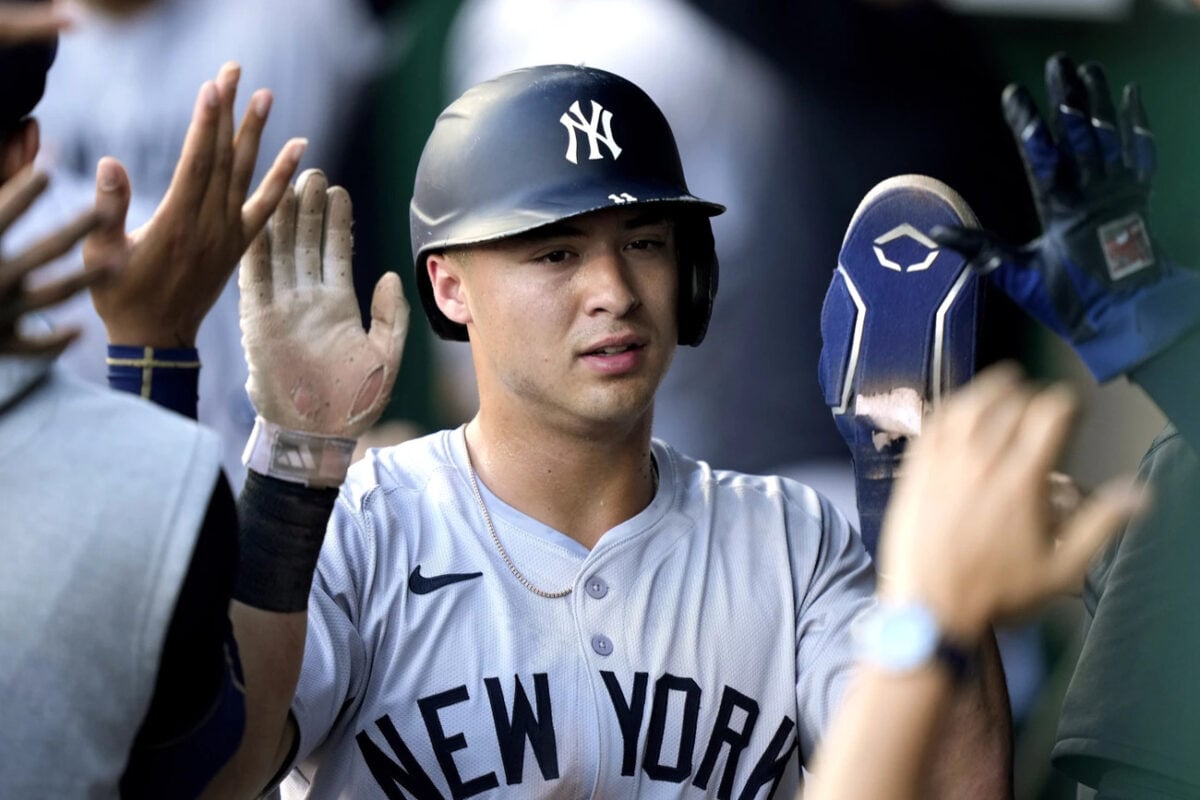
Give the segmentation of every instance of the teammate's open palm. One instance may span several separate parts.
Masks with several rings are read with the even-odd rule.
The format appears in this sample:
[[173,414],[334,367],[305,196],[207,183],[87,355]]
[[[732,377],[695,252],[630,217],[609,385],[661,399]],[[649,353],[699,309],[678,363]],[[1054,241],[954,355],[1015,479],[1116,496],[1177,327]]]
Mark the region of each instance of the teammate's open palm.
[[264,226],[296,170],[305,147],[304,140],[291,140],[283,147],[256,191],[247,197],[272,97],[266,89],[256,92],[235,136],[233,107],[240,70],[235,63],[224,64],[215,82],[206,82],[200,90],[178,164],[168,191],[150,221],[127,236],[124,223],[132,189],[124,169],[116,159],[103,158],[97,168],[96,208],[113,220],[86,239],[83,252],[85,267],[119,266],[121,276],[93,294],[93,302],[113,344],[193,347],[200,324],[221,293],[248,244]]
[[1019,615],[1053,595],[1070,590],[1080,582],[1092,557],[1140,505],[1142,496],[1123,480],[1100,490],[1064,520],[1053,510],[1046,476],[1061,453],[1075,411],[1073,396],[1060,387],[1036,392],[1022,384],[1015,368],[1003,367],[986,370],[927,421],[921,437],[912,445],[885,517],[881,548],[881,591],[885,596],[922,601],[933,610],[946,630],[971,640],[993,621]]
[[349,195],[342,187],[330,187],[320,170],[308,170],[298,179],[295,191],[288,187],[271,221],[250,246],[240,270],[240,310],[243,339],[249,370],[247,391],[260,417],[285,429],[354,440],[377,420],[388,400],[398,369],[410,315],[398,275],[385,272],[373,291],[370,332],[363,329],[352,278],[352,209]]

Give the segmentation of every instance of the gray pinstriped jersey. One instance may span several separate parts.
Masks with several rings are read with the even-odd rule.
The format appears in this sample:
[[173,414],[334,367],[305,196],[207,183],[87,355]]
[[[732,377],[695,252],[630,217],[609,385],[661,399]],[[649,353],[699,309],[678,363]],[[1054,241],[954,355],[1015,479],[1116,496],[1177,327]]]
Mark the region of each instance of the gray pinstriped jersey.
[[375,452],[353,468],[334,512],[313,590],[304,666],[293,710],[301,729],[300,768],[285,781],[283,797],[333,798],[536,797],[764,798],[789,796],[851,672],[850,621],[872,602],[873,578],[859,538],[827,501],[797,482],[713,470],[654,441],[661,486],[648,508],[605,534],[591,551],[502,502],[480,486],[499,535],[520,569],[540,588],[575,587],[569,597],[548,601],[527,591],[508,571],[490,540],[468,481],[461,428]]

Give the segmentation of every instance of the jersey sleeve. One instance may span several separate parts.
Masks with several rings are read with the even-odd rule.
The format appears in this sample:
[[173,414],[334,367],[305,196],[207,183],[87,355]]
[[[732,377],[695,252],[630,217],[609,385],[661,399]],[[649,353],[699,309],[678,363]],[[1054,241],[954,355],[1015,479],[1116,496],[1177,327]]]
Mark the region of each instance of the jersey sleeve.
[[828,499],[806,488],[807,495],[797,505],[803,510],[790,524],[789,543],[796,614],[796,687],[800,751],[802,762],[810,760],[821,737],[840,702],[852,673],[855,658],[851,628],[855,620],[874,603],[875,580],[873,567],[858,534]]
[[307,634],[300,677],[291,710],[299,729],[296,764],[303,761],[319,749],[326,739],[337,739],[336,730],[352,717],[365,683],[367,664],[366,650],[360,629],[362,597],[354,576],[361,574],[362,562],[370,557],[368,526],[343,495],[334,508],[309,597]]
[[[1200,794],[1200,724],[1200,683],[1195,680],[1195,666],[1200,660],[1200,629],[1195,620],[1195,609],[1200,603],[1200,585],[1195,578],[1195,565],[1200,562],[1200,504],[1195,488],[1200,481],[1200,460],[1183,438],[1169,426],[1145,455],[1138,477],[1149,485],[1153,502],[1149,512],[1134,518],[1103,559],[1094,566],[1088,582],[1091,623],[1064,701],[1052,756],[1055,766],[1086,785],[1114,791],[1112,796],[1163,797],[1194,797]],[[1105,785],[1110,780],[1137,787],[1120,791]]]

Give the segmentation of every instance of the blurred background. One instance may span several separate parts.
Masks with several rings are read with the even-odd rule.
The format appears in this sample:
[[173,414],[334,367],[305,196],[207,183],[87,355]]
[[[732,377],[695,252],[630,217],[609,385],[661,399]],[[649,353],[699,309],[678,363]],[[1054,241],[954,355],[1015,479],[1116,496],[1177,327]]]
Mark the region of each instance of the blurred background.
[[[1024,83],[1044,102],[1043,63],[1056,50],[1104,64],[1114,88],[1137,79],[1157,137],[1160,167],[1153,204],[1154,235],[1183,264],[1200,263],[1200,226],[1195,224],[1200,162],[1189,145],[1200,140],[1200,13],[1183,0],[462,0],[74,0],[80,24],[62,39],[42,108],[43,161],[57,176],[49,220],[86,202],[96,159],[112,153],[130,165],[136,201],[133,224],[149,214],[169,179],[197,86],[231,58],[243,64],[241,103],[260,85],[277,92],[259,171],[288,136],[311,138],[304,166],[318,166],[351,190],[356,210],[356,278],[363,299],[383,269],[400,272],[415,310],[400,380],[376,444],[463,422],[474,412],[467,346],[435,342],[417,308],[408,231],[408,202],[419,151],[440,109],[467,86],[510,68],[536,63],[584,63],[622,73],[647,89],[672,121],[693,193],[730,207],[714,224],[721,263],[720,292],[706,343],[678,355],[661,393],[655,431],[684,451],[722,467],[754,472],[782,471],[817,485],[853,515],[849,459],[816,384],[820,307],[849,218],[865,192],[890,175],[917,172],[943,180],[962,194],[985,226],[1021,242],[1036,233],[1036,221],[1014,146],[1000,114],[1000,90],[1009,80]],[[1067,378],[1086,394],[1086,411],[1063,468],[1085,487],[1120,472],[1132,472],[1163,420],[1152,405],[1123,380],[1098,389],[1070,351],[995,297],[988,304],[983,360],[1015,356],[1040,378]],[[1017,798],[1074,798],[1075,786],[1052,770],[1049,758],[1059,706],[1080,643],[1080,605],[1065,600],[1033,624],[1002,633],[1017,728]],[[239,450],[253,417],[243,391],[234,284],[202,332],[200,347],[212,388],[202,387],[201,419],[226,434],[226,467],[240,484]],[[102,371],[103,336],[73,354],[81,372]],[[14,247],[38,234],[36,223],[12,237]],[[87,304],[63,311],[68,320],[89,315]]]

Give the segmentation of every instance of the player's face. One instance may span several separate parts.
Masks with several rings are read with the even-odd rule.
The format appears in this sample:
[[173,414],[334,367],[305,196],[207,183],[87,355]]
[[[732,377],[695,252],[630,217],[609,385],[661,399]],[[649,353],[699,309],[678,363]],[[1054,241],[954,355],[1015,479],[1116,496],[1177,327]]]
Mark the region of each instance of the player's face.
[[536,415],[545,422],[590,430],[598,426],[649,423],[653,396],[670,363],[677,342],[676,299],[678,284],[673,222],[643,207],[595,212],[492,245],[471,249],[462,266],[462,283],[469,317],[467,321],[480,389],[481,408]]

